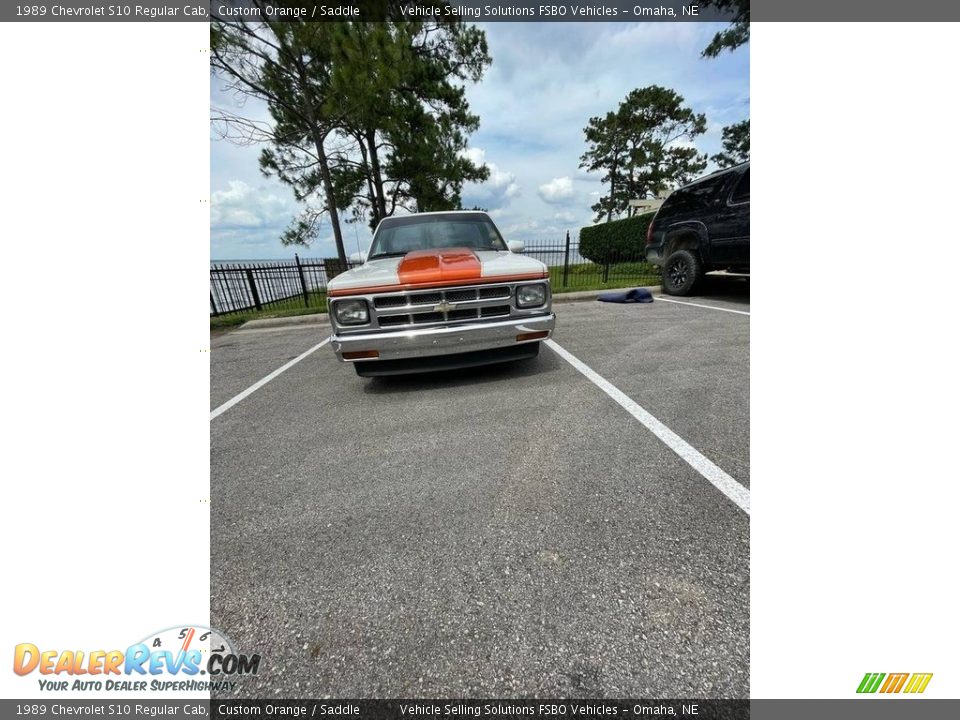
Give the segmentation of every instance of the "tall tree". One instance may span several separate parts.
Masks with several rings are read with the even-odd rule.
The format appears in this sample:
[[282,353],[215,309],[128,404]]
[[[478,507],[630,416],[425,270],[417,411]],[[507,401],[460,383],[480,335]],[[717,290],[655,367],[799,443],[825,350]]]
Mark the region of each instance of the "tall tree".
[[700,7],[712,7],[722,12],[732,14],[731,23],[727,28],[715,34],[711,41],[702,52],[702,56],[710,58],[716,57],[726,50],[732,51],[749,42],[750,34],[750,0],[699,0]]
[[449,112],[432,115],[411,104],[403,114],[404,122],[394,127],[386,137],[392,148],[388,157],[385,172],[393,189],[391,196],[395,203],[419,212],[459,209],[461,202],[461,188],[466,181],[481,182],[489,177],[489,168],[475,164],[462,153],[466,148],[466,130],[477,127],[475,121],[464,124],[452,117]]
[[[330,217],[340,257],[345,258],[339,213],[349,209],[352,221],[369,218],[372,226],[402,207],[413,211],[459,207],[462,184],[487,179],[490,170],[465,158],[468,136],[479,126],[479,118],[469,111],[464,84],[479,81],[490,61],[484,32],[451,16],[413,20],[403,16],[401,0],[383,0],[387,22],[275,23],[250,24],[212,18],[213,68],[237,91],[266,100],[272,122],[256,124],[248,119],[220,116],[227,125],[244,128],[247,141],[267,142],[260,159],[261,170],[289,185],[306,208],[281,237],[284,243],[306,243],[315,236],[320,219]],[[252,0],[260,5],[271,0]]]
[[[213,71],[223,77],[229,87],[242,95],[257,97],[267,103],[273,124],[259,124],[259,130],[270,145],[261,154],[261,169],[268,174],[275,174],[284,182],[292,186],[297,199],[303,201],[319,193],[323,199],[323,208],[330,219],[339,258],[346,264],[346,256],[339,218],[338,200],[326,148],[327,139],[340,124],[339,114],[329,94],[332,59],[330,51],[331,25],[323,23],[265,21],[256,23],[225,19],[213,14],[211,18],[211,63]],[[314,235],[322,212],[309,205],[305,213],[288,228],[282,239],[286,243],[308,242]],[[237,119],[226,117],[228,123]]]
[[622,190],[620,182],[622,169],[627,157],[626,135],[622,131],[617,113],[611,111],[602,117],[592,117],[584,129],[588,149],[581,157],[580,167],[592,172],[603,171],[602,182],[609,185],[609,194],[603,197],[592,208],[598,215],[598,219],[605,214],[608,222],[612,219],[612,215],[617,207],[617,192]]
[[469,112],[463,84],[478,81],[490,62],[484,31],[453,19],[404,21],[399,14],[391,23],[354,23],[339,27],[333,93],[343,100],[349,132],[356,144],[354,169],[342,177],[354,194],[358,208],[369,213],[372,225],[401,207],[411,210],[440,209],[459,206],[459,193],[464,182],[485,180],[490,171],[463,157],[468,135],[478,128],[479,118]]
[[631,91],[617,109],[602,118],[591,118],[584,132],[589,147],[581,158],[581,166],[589,171],[603,170],[602,182],[610,186],[608,195],[592,206],[596,221],[626,212],[632,199],[655,197],[667,188],[688,182],[706,167],[706,157],[691,144],[694,139],[706,131],[706,117],[685,106],[683,97],[674,91],[660,86],[653,85]]
[[721,168],[730,167],[748,161],[750,157],[750,119],[736,123],[722,128],[722,152],[714,155],[710,158]]

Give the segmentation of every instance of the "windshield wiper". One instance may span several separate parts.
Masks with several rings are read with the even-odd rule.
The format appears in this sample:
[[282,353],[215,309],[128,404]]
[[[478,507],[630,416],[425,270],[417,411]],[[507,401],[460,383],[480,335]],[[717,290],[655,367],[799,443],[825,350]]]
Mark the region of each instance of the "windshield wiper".
[[395,252],[383,253],[379,253],[369,256],[368,260],[369,259],[374,259],[390,257],[396,257],[405,256],[408,251],[399,251]]

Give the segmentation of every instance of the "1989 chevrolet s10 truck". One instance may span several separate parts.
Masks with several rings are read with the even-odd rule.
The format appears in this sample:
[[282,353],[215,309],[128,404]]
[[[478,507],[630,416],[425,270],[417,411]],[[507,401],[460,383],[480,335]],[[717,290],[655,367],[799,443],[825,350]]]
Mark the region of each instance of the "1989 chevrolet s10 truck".
[[327,290],[332,331],[331,345],[339,360],[352,363],[360,376],[379,376],[464,367],[536,357],[540,342],[550,336],[555,326],[548,268],[541,261],[521,255],[522,242],[505,242],[490,217],[484,212],[455,211],[386,218],[378,225],[365,264],[330,279]]

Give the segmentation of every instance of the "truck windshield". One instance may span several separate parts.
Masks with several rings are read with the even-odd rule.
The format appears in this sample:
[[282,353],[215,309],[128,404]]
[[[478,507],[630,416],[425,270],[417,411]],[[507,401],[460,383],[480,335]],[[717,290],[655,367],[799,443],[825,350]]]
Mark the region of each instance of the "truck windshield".
[[508,249],[493,222],[483,214],[413,216],[389,219],[381,225],[372,242],[369,259],[404,255],[411,251],[450,248],[466,248],[474,250],[487,250],[504,251]]

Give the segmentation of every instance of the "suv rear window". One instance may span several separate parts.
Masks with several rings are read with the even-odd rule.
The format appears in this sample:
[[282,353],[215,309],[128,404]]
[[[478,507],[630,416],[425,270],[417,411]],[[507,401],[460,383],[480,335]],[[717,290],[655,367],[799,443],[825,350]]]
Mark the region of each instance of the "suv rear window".
[[726,183],[729,179],[729,174],[725,173],[716,177],[709,178],[684,188],[679,189],[670,195],[668,199],[664,204],[664,209],[672,212],[677,211],[681,212],[691,210],[701,209],[710,202],[712,198]]

